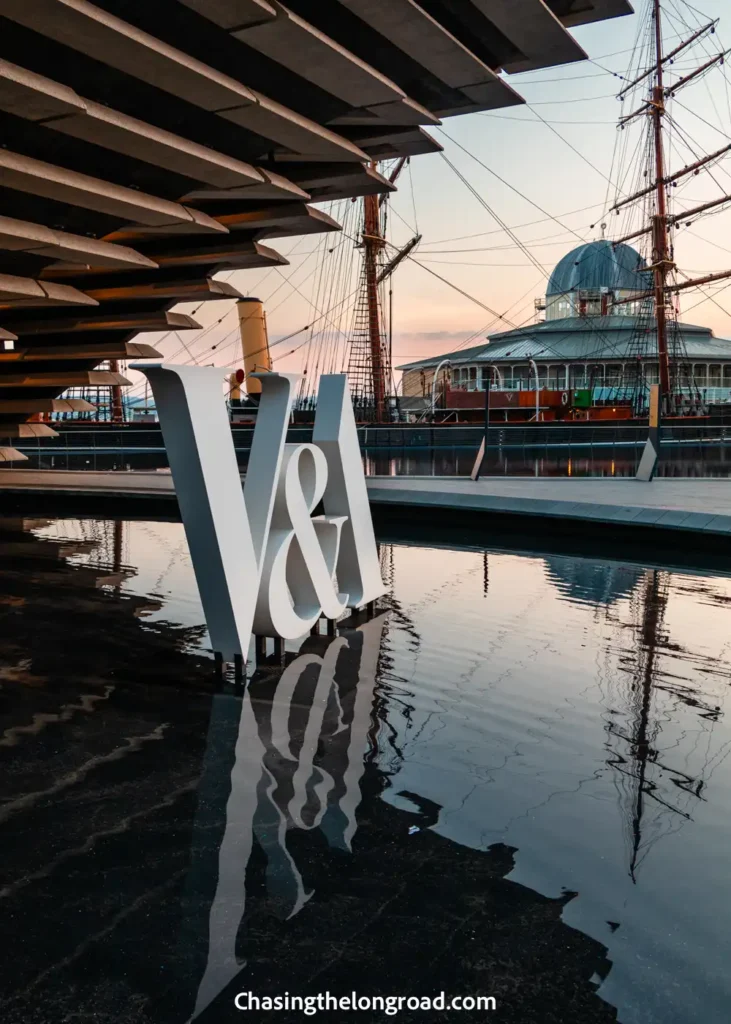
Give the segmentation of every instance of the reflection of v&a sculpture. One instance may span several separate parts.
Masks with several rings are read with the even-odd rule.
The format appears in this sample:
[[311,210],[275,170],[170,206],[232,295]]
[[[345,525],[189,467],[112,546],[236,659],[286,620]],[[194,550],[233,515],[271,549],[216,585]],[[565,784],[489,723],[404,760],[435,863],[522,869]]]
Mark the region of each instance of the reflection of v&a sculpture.
[[[152,387],[213,650],[225,660],[245,660],[252,634],[290,640],[304,636],[322,616],[334,621],[349,608],[362,608],[384,594],[351,398],[345,374],[321,376],[312,444],[286,444],[286,435],[299,374],[258,374],[263,389],[243,491],[222,389],[225,368],[164,365],[133,367],[146,374]],[[313,515],[321,504],[324,514]]]
[[214,699],[185,887],[187,915],[181,937],[180,1019],[215,1022],[241,1018],[236,994],[323,991],[346,995],[366,977],[376,977],[378,992],[454,991],[489,991],[496,975],[506,984],[528,1019],[545,1004],[546,990],[566,1020],[616,1021],[615,1010],[596,996],[595,978],[604,978],[611,967],[605,946],[563,923],[562,914],[571,894],[546,898],[506,878],[515,869],[515,849],[499,843],[478,851],[454,843],[439,833],[441,806],[415,792],[395,791],[400,807],[380,795],[394,784],[390,719],[383,705],[390,686],[376,688],[386,615],[381,615],[355,629],[344,628],[340,638],[311,637],[281,675],[253,679],[243,696],[217,694]]
[[213,823],[207,819],[214,812],[208,794],[223,788],[221,747],[230,741],[233,715],[239,714],[234,763],[230,771],[230,792],[225,811],[226,827],[218,850],[217,883],[209,913],[207,962],[198,988],[194,1017],[198,1016],[247,965],[236,954],[237,940],[246,908],[246,874],[255,849],[266,858],[265,874],[269,909],[284,921],[296,916],[312,897],[290,846],[293,833],[318,833],[331,849],[348,855],[357,826],[356,811],[361,800],[360,781],[364,771],[379,656],[386,617],[385,613],[337,638],[307,640],[304,651],[279,676],[272,692],[258,696],[256,682],[239,699],[222,694],[214,697],[204,770],[200,786],[196,830],[205,845]]

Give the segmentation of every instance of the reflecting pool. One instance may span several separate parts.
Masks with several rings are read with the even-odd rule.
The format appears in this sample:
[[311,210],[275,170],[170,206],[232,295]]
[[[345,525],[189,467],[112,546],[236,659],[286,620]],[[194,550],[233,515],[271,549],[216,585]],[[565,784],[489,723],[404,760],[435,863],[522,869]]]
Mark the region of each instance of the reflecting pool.
[[[245,690],[216,681],[181,524],[170,522],[0,518],[0,914],[5,942],[0,984],[2,1024],[229,1022],[248,1018],[234,1007],[237,993],[357,996],[494,996],[498,1012],[463,1011],[460,1020],[724,1024],[729,1020],[731,904],[731,730],[727,713],[731,666],[731,580],[715,572],[536,549],[500,548],[383,534],[378,545],[389,593],[375,616],[345,619],[337,636],[310,636],[257,666]],[[404,1009],[398,1016],[363,1010],[353,1020],[442,1021],[452,1015]],[[306,1020],[300,1009],[272,1014],[273,1020]],[[318,1017],[340,1022],[351,1014],[323,1011]]]

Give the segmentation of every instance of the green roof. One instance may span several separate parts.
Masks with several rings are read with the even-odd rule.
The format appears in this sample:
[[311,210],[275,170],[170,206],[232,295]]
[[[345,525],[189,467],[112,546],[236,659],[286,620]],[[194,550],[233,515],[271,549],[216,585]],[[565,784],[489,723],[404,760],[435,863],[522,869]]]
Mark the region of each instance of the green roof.
[[[621,360],[631,356],[630,347],[635,351],[638,332],[652,335],[647,338],[647,349],[654,348],[654,330],[649,331],[645,319],[622,316],[582,317],[546,321],[491,336],[489,343],[457,350],[427,359],[399,366],[399,370],[425,369],[434,367],[443,359],[448,359],[455,365],[485,362],[514,362],[532,358],[538,361],[583,362],[594,360]],[[680,341],[691,360],[731,360],[731,340],[715,338],[709,328],[679,323]]]

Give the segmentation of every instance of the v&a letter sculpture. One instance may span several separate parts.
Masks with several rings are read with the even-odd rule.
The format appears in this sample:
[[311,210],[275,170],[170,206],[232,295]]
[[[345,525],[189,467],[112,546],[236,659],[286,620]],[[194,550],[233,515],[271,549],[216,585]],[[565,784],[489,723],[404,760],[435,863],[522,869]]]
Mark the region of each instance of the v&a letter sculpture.
[[[346,374],[321,376],[312,444],[287,444],[286,436],[298,374],[261,373],[262,393],[243,490],[222,389],[225,368],[139,364],[133,367],[146,375],[151,384],[213,650],[228,661],[247,656],[251,634],[294,640],[308,632],[322,616],[334,620],[348,608],[362,607],[384,594],[354,416]],[[312,515],[321,501],[325,514]]]

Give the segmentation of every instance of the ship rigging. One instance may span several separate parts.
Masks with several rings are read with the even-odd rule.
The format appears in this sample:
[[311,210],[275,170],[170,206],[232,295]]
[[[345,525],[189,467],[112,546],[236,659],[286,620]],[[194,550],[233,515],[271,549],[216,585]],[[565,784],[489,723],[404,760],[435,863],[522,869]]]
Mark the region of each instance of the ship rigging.
[[620,127],[624,129],[637,118],[646,118],[649,144],[646,149],[650,165],[647,175],[654,179],[648,186],[616,202],[610,211],[616,213],[644,199],[650,199],[649,222],[639,229],[616,240],[616,244],[649,237],[651,241],[651,262],[649,268],[653,276],[653,289],[631,300],[619,299],[618,303],[645,299],[652,299],[657,348],[661,405],[665,413],[677,411],[682,397],[684,375],[691,390],[697,390],[687,367],[687,359],[677,348],[671,360],[672,338],[678,335],[677,308],[672,302],[672,297],[682,291],[731,277],[731,270],[679,282],[671,238],[672,230],[700,215],[717,211],[731,200],[729,193],[674,216],[670,211],[673,187],[717,162],[729,152],[731,145],[704,156],[673,173],[669,171],[665,140],[665,121],[670,115],[668,107],[679,92],[715,67],[723,64],[729,51],[721,51],[672,84],[666,85],[664,69],[691,45],[715,33],[718,20],[710,21],[669,52],[665,50],[663,36],[663,0],[652,0],[651,11],[654,58],[653,64],[635,76],[619,93],[619,99],[631,98],[650,81],[650,93],[639,108],[620,118]]
[[[731,343],[715,337],[712,330],[680,322],[680,299],[694,289],[728,315],[716,299],[715,285],[731,279],[731,270],[690,274],[682,271],[677,243],[689,237],[695,224],[728,210],[731,195],[720,179],[731,144],[700,146],[673,114],[676,103],[730,141],[731,135],[684,105],[685,93],[714,75],[722,77],[730,97],[725,65],[728,52],[719,41],[718,21],[705,18],[682,0],[648,0],[629,66],[622,78],[617,138],[608,176],[551,127],[553,131],[609,184],[602,214],[591,227],[593,241],[555,217],[547,216],[581,243],[561,260],[550,277],[535,258],[531,260],[549,280],[544,299],[536,300],[536,311],[546,318],[488,335],[489,345],[466,342],[455,350],[403,366],[403,394],[424,403],[424,415],[449,422],[479,418],[483,401],[469,392],[482,391],[490,379],[499,395],[493,403],[493,418],[538,422],[560,419],[626,419],[646,416],[650,384],[660,384],[664,416],[708,416],[731,396]],[[686,197],[685,186],[694,182],[708,185],[705,196]],[[460,144],[460,148],[496,178],[491,168]],[[533,256],[527,244],[508,232],[526,256]],[[533,395],[516,396],[514,391],[533,391]],[[537,209],[547,212],[520,192]]]
[[[563,417],[568,409],[574,418],[623,418],[645,416],[650,384],[659,383],[665,416],[706,415],[717,387],[731,384],[731,354],[708,332],[708,343],[698,359],[699,330],[680,323],[679,298],[693,288],[715,302],[712,287],[731,278],[731,269],[690,277],[679,265],[675,241],[694,224],[729,209],[731,194],[716,175],[731,150],[731,134],[724,146],[702,153],[672,112],[687,91],[723,69],[728,53],[718,41],[718,20],[704,19],[693,25],[678,16],[678,8],[697,14],[684,0],[647,0],[647,9],[618,98],[622,105],[615,155],[607,180],[611,184],[601,218],[602,238],[594,243],[550,215],[546,217],[572,233],[585,249],[571,254],[574,270],[571,282],[557,292],[550,288],[562,275],[553,272],[541,311],[554,304],[544,323],[513,323],[507,311],[497,312],[420,260],[414,258],[422,242],[414,210],[413,236],[399,246],[389,240],[390,192],[410,169],[407,157],[380,163],[372,159],[367,173],[383,187],[356,198],[330,203],[344,229],[337,241],[324,236],[312,252],[319,264],[299,285],[276,270],[292,291],[310,302],[309,324],[271,343],[272,348],[297,337],[295,344],[271,354],[271,362],[301,350],[303,377],[296,413],[306,420],[312,413],[320,373],[348,371],[359,422],[383,423],[435,414],[430,396],[438,394],[448,422],[455,422],[464,403],[448,404],[457,392],[479,390],[494,378],[496,389],[534,391],[534,398],[520,405],[538,422]],[[489,338],[493,344],[441,355],[406,367],[400,396],[393,367],[393,274],[408,260],[493,315],[493,322],[513,330]],[[499,217],[487,199],[442,153],[448,166],[533,264],[549,277],[531,250]],[[705,179],[717,192],[685,208],[679,198],[686,183]],[[119,422],[123,413],[118,386],[108,402],[108,418]],[[239,340],[227,341],[233,331],[209,347],[218,357]],[[596,270],[597,261],[611,278],[609,285]],[[301,286],[312,277],[309,297]],[[553,330],[563,318],[567,329]]]

